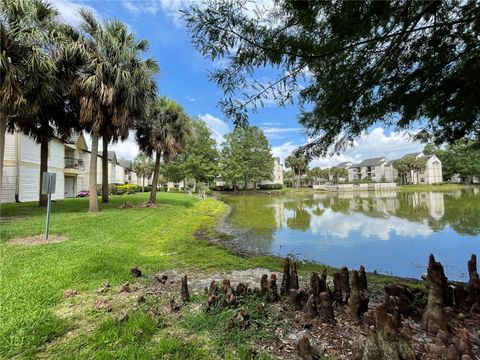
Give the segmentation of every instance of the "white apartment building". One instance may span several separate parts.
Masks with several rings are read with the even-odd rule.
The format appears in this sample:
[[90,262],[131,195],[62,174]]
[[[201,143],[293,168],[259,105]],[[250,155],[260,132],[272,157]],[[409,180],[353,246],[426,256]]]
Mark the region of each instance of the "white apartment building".
[[[377,157],[364,160],[356,165],[351,162],[343,162],[334,167],[341,167],[347,169],[349,182],[364,180],[368,180],[374,182],[395,182],[398,177],[398,172],[394,166],[394,162],[384,157]],[[407,176],[407,183],[412,184],[435,184],[443,181],[441,160],[435,155],[425,155],[421,152],[404,155],[402,158],[413,157],[424,161],[426,166],[424,171],[420,172],[411,171]],[[344,183],[347,179],[341,179],[338,180]],[[331,175],[329,180],[332,180]]]
[[[38,200],[40,188],[40,145],[31,138],[20,132],[6,133],[5,152],[3,174],[3,182],[0,201],[4,203],[18,201],[22,202]],[[65,142],[57,138],[52,138],[49,142],[48,171],[56,173],[56,189],[51,199],[75,198],[80,190],[88,190],[89,184],[89,177],[90,155],[83,133],[77,133]],[[109,152],[109,184],[125,184],[125,170],[118,162],[114,152]],[[97,158],[97,183],[102,184],[102,159],[100,154]],[[135,183],[136,175],[129,175],[134,180],[130,183]]]

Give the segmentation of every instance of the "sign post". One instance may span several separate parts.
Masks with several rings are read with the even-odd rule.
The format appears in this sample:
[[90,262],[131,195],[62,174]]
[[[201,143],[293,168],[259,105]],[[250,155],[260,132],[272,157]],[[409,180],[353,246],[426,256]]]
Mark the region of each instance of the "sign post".
[[48,240],[49,228],[50,217],[51,209],[51,193],[55,193],[56,179],[56,173],[43,172],[42,183],[42,195],[48,195],[47,209],[46,224],[45,232],[46,236],[45,239]]

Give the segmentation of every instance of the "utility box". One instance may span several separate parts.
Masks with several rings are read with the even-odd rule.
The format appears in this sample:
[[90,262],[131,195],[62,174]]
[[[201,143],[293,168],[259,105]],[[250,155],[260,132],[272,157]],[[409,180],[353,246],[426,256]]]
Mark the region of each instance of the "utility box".
[[42,195],[46,195],[55,193],[56,183],[56,173],[43,172],[42,183],[42,187],[41,192],[42,190]]

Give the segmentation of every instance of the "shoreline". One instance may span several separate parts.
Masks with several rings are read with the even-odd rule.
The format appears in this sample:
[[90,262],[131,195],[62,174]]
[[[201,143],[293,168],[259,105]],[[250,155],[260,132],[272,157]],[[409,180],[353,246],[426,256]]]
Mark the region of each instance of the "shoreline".
[[[215,246],[218,246],[228,251],[241,258],[246,258],[265,257],[270,258],[274,268],[278,267],[278,265],[285,257],[269,253],[264,253],[257,251],[248,250],[244,248],[236,241],[238,236],[226,230],[225,223],[232,211],[232,207],[222,201],[221,196],[214,199],[224,204],[226,211],[219,217],[211,231],[198,231],[193,235],[198,239],[205,240]],[[378,285],[383,285],[393,283],[399,283],[421,288],[425,288],[425,282],[421,279],[412,278],[385,274],[381,274],[375,271],[371,272],[367,271],[369,278]],[[319,262],[314,260],[296,259],[303,266],[298,270],[302,273],[309,273],[312,271],[319,271],[325,269],[331,275],[339,270],[340,268]],[[239,232],[249,230],[234,228],[233,224],[229,226],[233,229],[235,229]]]

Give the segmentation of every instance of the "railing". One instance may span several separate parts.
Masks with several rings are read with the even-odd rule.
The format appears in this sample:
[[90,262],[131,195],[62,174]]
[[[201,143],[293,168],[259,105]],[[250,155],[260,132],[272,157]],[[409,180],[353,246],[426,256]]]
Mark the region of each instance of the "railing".
[[71,169],[84,170],[84,161],[81,159],[77,159],[73,157],[66,157],[64,158],[65,162],[65,168],[67,169]]

